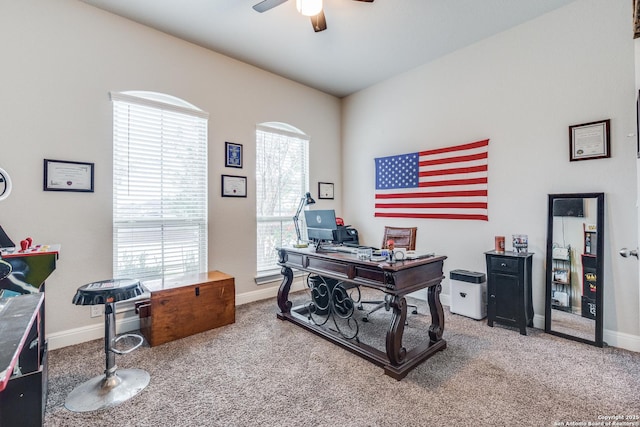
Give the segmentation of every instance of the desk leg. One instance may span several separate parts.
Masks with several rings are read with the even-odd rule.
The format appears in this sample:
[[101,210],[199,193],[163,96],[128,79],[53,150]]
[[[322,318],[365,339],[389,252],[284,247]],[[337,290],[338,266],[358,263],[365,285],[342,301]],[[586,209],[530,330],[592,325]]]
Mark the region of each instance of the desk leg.
[[398,365],[402,363],[406,356],[406,349],[402,345],[402,341],[406,316],[407,305],[404,297],[392,296],[391,298],[390,305],[393,312],[393,315],[389,329],[386,335],[386,349],[389,360],[392,365]]
[[444,330],[444,311],[440,299],[440,295],[442,287],[440,283],[437,284],[428,288],[428,301],[432,322],[429,328],[429,333],[431,344],[441,340]]
[[281,274],[283,275],[283,279],[278,291],[277,300],[278,307],[280,308],[281,313],[278,314],[278,318],[284,319],[280,314],[289,314],[292,306],[292,302],[288,300],[289,292],[292,284],[293,278],[293,273],[291,268],[287,267],[283,267],[281,270]]

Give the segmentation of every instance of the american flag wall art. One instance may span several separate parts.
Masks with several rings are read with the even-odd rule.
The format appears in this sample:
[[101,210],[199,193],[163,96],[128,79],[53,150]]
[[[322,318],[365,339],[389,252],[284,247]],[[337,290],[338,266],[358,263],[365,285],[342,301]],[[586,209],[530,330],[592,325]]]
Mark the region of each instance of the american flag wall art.
[[436,149],[379,158],[375,158],[376,176],[375,206],[374,213],[375,217],[474,220],[488,221],[488,139],[480,141]]

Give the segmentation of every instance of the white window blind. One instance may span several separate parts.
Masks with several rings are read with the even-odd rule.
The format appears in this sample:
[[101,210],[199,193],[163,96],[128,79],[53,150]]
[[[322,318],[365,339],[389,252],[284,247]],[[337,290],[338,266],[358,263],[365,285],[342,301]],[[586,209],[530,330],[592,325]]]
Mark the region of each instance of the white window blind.
[[293,245],[297,239],[293,219],[300,200],[308,190],[308,149],[309,141],[308,137],[293,127],[278,123],[272,123],[256,127],[256,158],[257,256],[257,276],[264,276],[278,272],[280,268],[277,264],[277,254],[275,248],[284,245]]
[[128,277],[143,280],[195,272],[205,272],[207,268],[207,129],[208,115],[190,104],[167,95],[144,92],[111,93],[113,105],[113,271],[115,278]]

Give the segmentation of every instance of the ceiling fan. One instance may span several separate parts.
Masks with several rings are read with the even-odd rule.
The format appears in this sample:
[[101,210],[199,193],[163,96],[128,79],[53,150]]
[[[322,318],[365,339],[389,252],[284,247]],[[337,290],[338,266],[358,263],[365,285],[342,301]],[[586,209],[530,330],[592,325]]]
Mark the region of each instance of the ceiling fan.
[[[322,0],[296,0],[296,6],[299,12],[306,16],[310,16],[312,25],[315,32],[319,32],[327,29],[326,21],[322,6]],[[289,0],[263,0],[253,6],[253,9],[261,13],[269,10]],[[372,2],[375,0],[355,0],[353,1]]]

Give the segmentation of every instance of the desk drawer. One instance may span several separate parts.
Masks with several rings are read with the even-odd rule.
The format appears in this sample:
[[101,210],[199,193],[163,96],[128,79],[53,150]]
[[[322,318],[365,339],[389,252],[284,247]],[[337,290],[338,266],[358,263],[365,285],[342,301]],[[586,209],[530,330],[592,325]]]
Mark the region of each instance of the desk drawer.
[[518,259],[513,258],[499,257],[493,256],[490,260],[491,268],[493,271],[497,271],[514,273],[518,273]]

